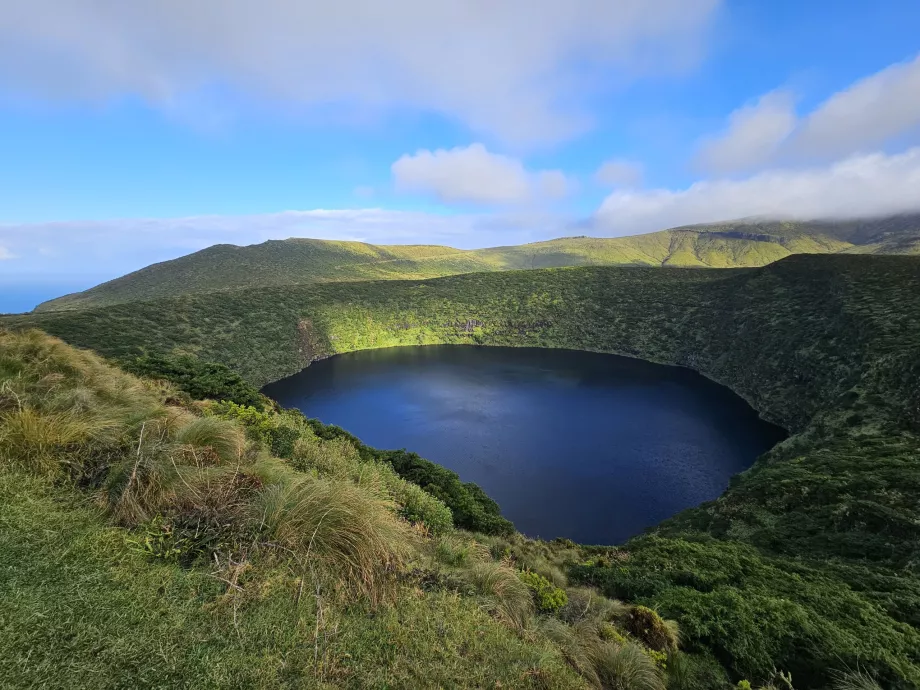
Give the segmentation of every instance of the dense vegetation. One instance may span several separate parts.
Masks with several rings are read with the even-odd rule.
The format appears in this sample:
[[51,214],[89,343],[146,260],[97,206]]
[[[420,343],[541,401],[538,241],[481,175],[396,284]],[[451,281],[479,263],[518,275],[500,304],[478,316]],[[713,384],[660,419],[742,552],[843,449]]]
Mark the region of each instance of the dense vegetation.
[[[675,623],[648,616],[659,636],[631,623],[645,612],[584,587],[569,588],[563,573],[546,558],[550,547],[512,537],[483,537],[451,529],[449,508],[381,463],[366,458],[346,438],[320,439],[299,413],[254,410],[229,402],[185,401],[169,384],[137,379],[38,331],[0,332],[0,589],[2,597],[0,673],[4,687],[298,687],[488,687],[664,689],[667,663],[682,664]],[[287,458],[276,458],[270,445],[279,445]],[[553,554],[578,554],[559,544]]]
[[420,279],[474,272],[589,265],[634,265],[725,268],[762,266],[793,254],[843,252],[908,254],[920,252],[920,214],[873,220],[825,222],[771,221],[744,221],[684,227],[641,235],[616,238],[566,238],[530,244],[466,251],[440,246],[376,246],[363,243],[301,239],[268,242],[247,247],[217,245],[175,260],[156,264],[81,293],[65,296],[40,305],[38,311],[83,308],[233,288],[376,279]]
[[225,365],[212,362],[204,362],[196,357],[188,355],[173,356],[160,353],[149,353],[138,356],[130,357],[121,362],[121,368],[139,376],[169,381],[194,399],[229,400],[241,405],[250,406],[262,411],[265,400],[256,387],[249,383],[237,373]]
[[[684,652],[670,658],[662,627],[644,620],[642,612],[613,616],[610,630],[595,620],[593,635],[611,644],[608,669],[633,653],[621,643],[647,630],[643,654],[663,653],[671,688],[719,688],[726,682],[720,674],[780,685],[790,672],[796,688],[831,688],[840,672],[873,676],[884,688],[912,688],[920,681],[920,440],[920,258],[835,255],[791,257],[763,268],[720,271],[665,271],[642,268],[590,267],[466,275],[433,280],[305,285],[229,291],[75,312],[53,312],[5,319],[12,327],[37,326],[72,342],[117,358],[153,352],[188,354],[227,365],[257,386],[298,370],[316,358],[360,348],[441,342],[566,347],[631,355],[691,367],[733,388],[770,420],[789,428],[793,435],[738,477],[720,499],[677,516],[650,533],[614,549],[530,542],[519,537],[480,537],[494,556],[532,559],[523,567],[567,588],[567,601],[539,629],[589,681],[620,688],[596,669],[597,653],[570,646],[573,620],[565,619],[582,596],[574,583],[679,622]],[[532,577],[525,586],[534,596],[542,583]]]

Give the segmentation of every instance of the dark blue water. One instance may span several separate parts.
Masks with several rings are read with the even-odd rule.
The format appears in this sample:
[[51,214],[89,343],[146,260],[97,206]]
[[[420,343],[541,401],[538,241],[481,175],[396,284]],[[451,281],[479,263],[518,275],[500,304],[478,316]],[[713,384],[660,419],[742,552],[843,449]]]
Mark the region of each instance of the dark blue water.
[[541,538],[567,537],[583,543],[619,543],[683,509],[717,497],[726,487],[731,476],[749,467],[756,457],[786,436],[782,430],[759,419],[755,411],[731,391],[687,369],[658,365],[629,358],[563,350],[456,346],[426,346],[373,350],[341,355],[315,363],[303,372],[265,387],[264,392],[286,407],[297,407],[308,416],[341,426],[378,449],[405,448],[457,472],[464,481],[476,482],[499,503],[504,513],[522,533]]
[[11,313],[21,313],[30,311],[42,302],[67,294],[87,289],[95,284],[91,279],[79,283],[53,284],[37,284],[26,282],[18,282],[13,279],[0,276],[0,314]]

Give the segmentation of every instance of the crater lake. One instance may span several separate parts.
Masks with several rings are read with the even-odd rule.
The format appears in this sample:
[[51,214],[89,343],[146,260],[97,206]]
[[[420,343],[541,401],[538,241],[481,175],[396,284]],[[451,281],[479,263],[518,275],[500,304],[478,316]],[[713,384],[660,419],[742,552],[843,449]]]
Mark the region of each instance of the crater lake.
[[525,535],[547,539],[562,537],[589,544],[618,544],[680,511],[717,497],[727,486],[731,476],[746,469],[761,454],[786,437],[785,430],[764,421],[740,396],[691,370],[612,355],[553,349],[441,345],[364,350],[323,359],[297,374],[266,386],[262,391],[285,407],[299,408],[305,415],[346,429],[367,444],[382,449],[405,448],[458,473],[462,480],[480,485],[501,506],[502,512]]

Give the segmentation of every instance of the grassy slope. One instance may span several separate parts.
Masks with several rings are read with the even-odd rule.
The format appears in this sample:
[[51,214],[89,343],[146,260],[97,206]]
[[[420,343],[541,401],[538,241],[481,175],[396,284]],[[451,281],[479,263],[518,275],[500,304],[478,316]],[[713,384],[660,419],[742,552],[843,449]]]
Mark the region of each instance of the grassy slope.
[[260,384],[297,370],[316,357],[367,347],[446,342],[569,347],[619,353],[690,366],[738,391],[770,419],[788,427],[795,435],[737,478],[722,498],[665,523],[655,536],[636,539],[622,552],[627,564],[599,562],[586,565],[576,574],[613,595],[654,605],[680,621],[692,648],[706,648],[737,674],[765,675],[773,663],[792,670],[802,687],[821,687],[834,664],[865,665],[881,675],[885,686],[906,688],[920,681],[920,587],[916,573],[920,555],[920,471],[920,299],[920,258],[840,256],[795,256],[763,268],[705,272],[603,267],[465,275],[434,280],[263,288],[142,303],[80,313],[57,312],[8,319],[8,323],[36,325],[73,342],[118,356],[140,347],[186,351],[226,363]]
[[[406,484],[341,444],[319,441],[295,414],[265,417],[298,436],[286,459],[269,458],[266,447],[228,418],[205,413],[218,407],[178,400],[176,391],[136,379],[40,333],[0,333],[0,688],[216,687],[363,688],[496,687],[577,688],[587,684],[565,664],[560,650],[540,631],[530,594],[513,567],[471,547],[468,535],[439,531],[435,537],[397,517],[396,509],[413,495]],[[515,626],[499,621],[501,611],[513,611]],[[584,639],[604,650],[606,643],[589,635]],[[430,498],[423,515],[436,515]]]
[[65,296],[40,305],[39,310],[75,309],[230,288],[371,279],[420,279],[474,272],[586,265],[637,265],[720,268],[762,266],[792,254],[850,251],[865,253],[910,253],[920,251],[920,215],[886,220],[836,223],[766,222],[740,222],[684,227],[644,235],[616,238],[566,238],[524,245],[465,251],[439,246],[377,246],[354,242],[293,239],[244,247],[218,245],[175,260],[154,265],[80,293]]
[[153,563],[130,548],[131,533],[108,526],[99,511],[69,492],[27,476],[0,474],[0,591],[4,604],[0,633],[4,653],[0,658],[0,688],[121,688],[125,687],[268,688],[492,687],[498,681],[506,687],[529,687],[528,674],[543,668],[549,683],[561,688],[581,687],[579,679],[565,669],[545,643],[526,642],[485,614],[474,600],[446,592],[401,598],[396,605],[370,617],[364,609],[333,611],[335,634],[323,642],[321,666],[314,660],[316,613],[311,598],[299,608],[292,602],[292,588],[273,583],[270,575],[263,576],[262,591],[248,594],[235,613],[225,585],[208,573],[209,569]]

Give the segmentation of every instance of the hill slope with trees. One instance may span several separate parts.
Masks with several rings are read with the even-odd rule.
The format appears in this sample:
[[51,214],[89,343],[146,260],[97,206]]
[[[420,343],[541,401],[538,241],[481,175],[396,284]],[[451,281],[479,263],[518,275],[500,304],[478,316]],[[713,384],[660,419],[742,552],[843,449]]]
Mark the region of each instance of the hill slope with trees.
[[522,245],[465,251],[442,246],[406,245],[380,246],[363,243],[306,239],[275,240],[252,246],[218,245],[174,260],[159,263],[82,292],[57,298],[38,306],[37,311],[90,308],[127,302],[228,289],[376,279],[421,279],[476,272],[591,265],[639,265],[673,267],[720,268],[762,266],[793,254],[849,252],[899,254],[920,253],[920,214],[876,220],[827,222],[769,221],[751,220],[683,227],[648,234],[614,238],[573,237]]

